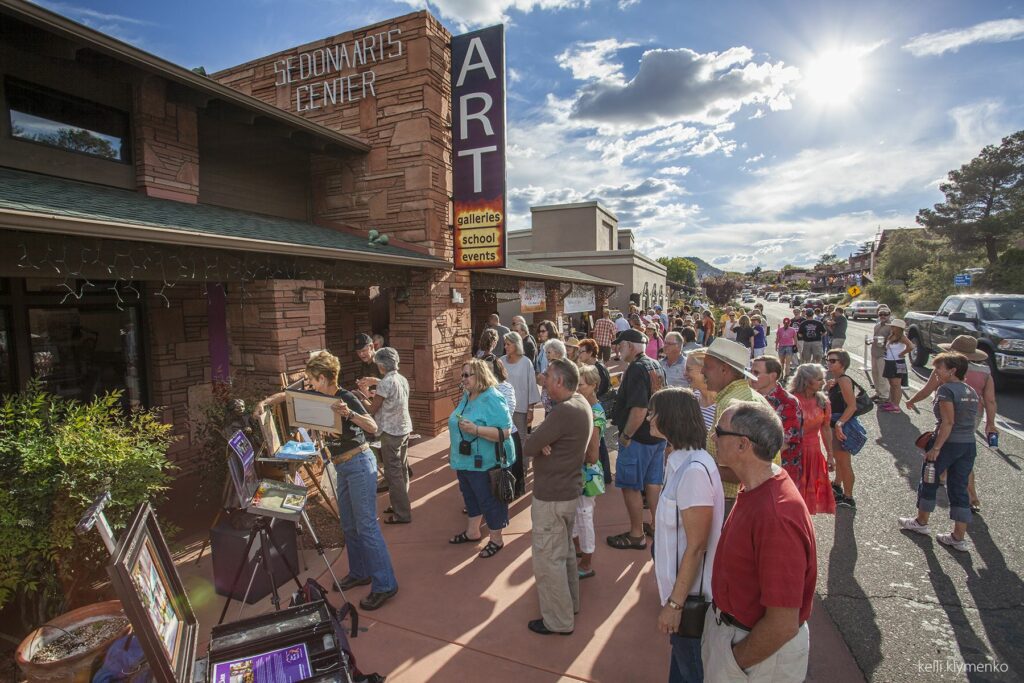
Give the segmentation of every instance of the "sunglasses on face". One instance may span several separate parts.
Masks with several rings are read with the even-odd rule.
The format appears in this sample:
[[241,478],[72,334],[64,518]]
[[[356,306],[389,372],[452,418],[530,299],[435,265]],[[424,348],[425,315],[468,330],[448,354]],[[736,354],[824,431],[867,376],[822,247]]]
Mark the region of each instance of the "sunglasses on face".
[[829,363],[840,363],[840,359],[836,358],[828,358],[827,361]]
[[470,373],[462,373],[461,376],[464,379],[472,377],[472,374]]
[[714,433],[717,438],[720,438],[726,436],[734,436],[744,438],[749,438],[747,435],[732,431],[725,430],[720,427],[716,425],[714,429]]

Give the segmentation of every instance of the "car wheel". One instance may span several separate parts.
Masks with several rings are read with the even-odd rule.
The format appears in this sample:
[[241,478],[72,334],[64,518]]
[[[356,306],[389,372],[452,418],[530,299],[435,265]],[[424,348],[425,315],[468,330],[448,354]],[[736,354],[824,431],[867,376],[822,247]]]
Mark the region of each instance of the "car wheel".
[[912,332],[909,336],[910,341],[914,343],[915,347],[911,355],[912,364],[916,367],[925,367],[929,357],[929,352],[920,341],[919,336],[916,332]]

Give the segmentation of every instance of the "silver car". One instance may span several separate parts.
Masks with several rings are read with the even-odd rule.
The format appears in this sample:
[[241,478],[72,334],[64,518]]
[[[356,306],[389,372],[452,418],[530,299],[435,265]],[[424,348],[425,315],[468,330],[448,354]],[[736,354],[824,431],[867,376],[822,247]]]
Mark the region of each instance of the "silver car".
[[861,300],[851,303],[845,310],[845,314],[849,319],[854,320],[865,318],[869,319],[873,318],[877,318],[878,310],[881,304],[877,301],[867,300]]

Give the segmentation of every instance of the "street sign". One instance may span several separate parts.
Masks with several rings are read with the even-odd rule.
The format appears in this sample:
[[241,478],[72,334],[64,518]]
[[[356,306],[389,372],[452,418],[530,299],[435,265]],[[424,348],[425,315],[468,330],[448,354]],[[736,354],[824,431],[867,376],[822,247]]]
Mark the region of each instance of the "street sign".
[[961,273],[954,276],[954,286],[963,287],[967,287],[972,285],[972,275],[969,273]]
[[862,293],[862,289],[857,285],[853,285],[847,289],[847,293],[851,298],[855,298]]

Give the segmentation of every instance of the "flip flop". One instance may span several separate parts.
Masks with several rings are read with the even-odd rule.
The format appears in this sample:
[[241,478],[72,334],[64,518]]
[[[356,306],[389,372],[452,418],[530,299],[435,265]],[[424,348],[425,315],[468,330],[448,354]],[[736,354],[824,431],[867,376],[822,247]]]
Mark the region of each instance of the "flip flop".
[[595,576],[596,573],[594,569],[591,569],[586,571],[582,570],[578,570],[578,575],[580,580],[586,579]]

